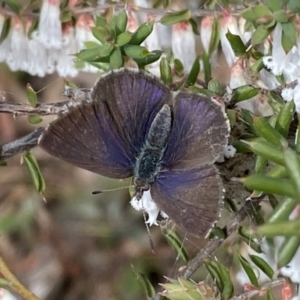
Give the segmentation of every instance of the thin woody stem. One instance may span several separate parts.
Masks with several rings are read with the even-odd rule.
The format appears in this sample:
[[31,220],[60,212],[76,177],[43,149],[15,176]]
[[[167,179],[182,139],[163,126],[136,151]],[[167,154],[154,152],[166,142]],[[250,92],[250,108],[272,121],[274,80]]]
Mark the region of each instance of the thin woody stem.
[[27,300],[38,300],[40,299],[36,296],[25,287],[19,281],[11,272],[2,258],[1,256],[0,258],[0,271],[3,276],[8,282],[14,291],[15,291],[20,295]]
[[[134,5],[122,4],[102,4],[95,7],[81,8],[77,8],[69,7],[72,12],[76,15],[79,15],[85,13],[92,13],[104,11],[108,9],[112,9],[115,11],[125,10],[135,12],[143,13],[158,17],[155,20],[159,22],[160,18],[168,14],[176,12],[179,10],[167,9],[159,9],[143,7],[138,6]],[[193,17],[216,16],[224,14],[223,13],[222,9],[207,9],[201,8],[196,10],[191,11],[192,18]],[[5,16],[10,17],[17,16],[17,14],[10,10],[6,8],[0,8],[0,13]],[[230,11],[231,15],[238,15],[246,8],[243,6],[236,6]],[[22,16],[31,17],[38,17],[40,13],[35,13],[28,11],[22,12]]]

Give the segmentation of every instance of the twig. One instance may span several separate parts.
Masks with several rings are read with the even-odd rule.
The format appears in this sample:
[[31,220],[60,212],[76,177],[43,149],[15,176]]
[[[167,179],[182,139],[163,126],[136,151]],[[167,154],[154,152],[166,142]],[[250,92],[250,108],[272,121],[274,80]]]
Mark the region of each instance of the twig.
[[[187,267],[183,276],[186,278],[188,278],[200,267],[206,257],[214,254],[219,247],[225,240],[217,237],[216,239],[210,240],[204,248],[189,262]],[[227,235],[228,236],[236,230],[247,215],[249,215],[249,211],[257,208],[257,207],[261,201],[260,197],[259,199],[252,199],[251,201],[247,201],[245,205],[238,211],[233,219],[231,219],[225,228]]]
[[[158,17],[156,21],[160,21],[160,18],[168,14],[173,12],[177,12],[179,10],[169,9],[160,9],[150,8],[133,5],[129,5],[120,3],[121,4],[102,4],[95,7],[79,8],[75,8],[69,7],[71,11],[72,11],[74,15],[79,15],[85,13],[91,13],[91,14],[104,12],[110,8],[116,11],[120,11],[125,9],[128,11],[143,13]],[[207,9],[201,8],[196,10],[191,11],[192,18],[193,17],[214,16],[223,14],[223,10],[219,8],[220,9]],[[17,16],[16,13],[6,8],[0,8],[0,14],[9,17]],[[230,10],[230,15],[238,15],[246,8],[240,5],[234,7],[234,9]],[[22,16],[29,17],[38,17],[40,13],[36,13],[28,11],[22,12]]]
[[39,298],[32,293],[23,286],[18,280],[11,272],[7,266],[1,256],[0,258],[0,271],[3,276],[8,282],[14,290],[24,298],[27,300],[39,300]]
[[55,115],[67,110],[70,105],[70,101],[48,104],[42,103],[38,103],[35,108],[26,103],[15,103],[3,101],[0,101],[0,113],[9,113],[15,115],[15,116],[20,115]]
[[0,160],[5,160],[16,155],[23,153],[24,151],[28,151],[30,150],[36,146],[38,142],[38,140],[42,133],[45,129],[42,127],[40,127],[35,130],[29,134],[21,138],[11,142],[1,145],[0,146]]
[[267,283],[261,286],[260,288],[249,291],[244,293],[237,296],[233,296],[230,300],[243,300],[251,298],[264,292],[274,287],[279,286],[285,283],[285,278],[279,278],[275,280]]

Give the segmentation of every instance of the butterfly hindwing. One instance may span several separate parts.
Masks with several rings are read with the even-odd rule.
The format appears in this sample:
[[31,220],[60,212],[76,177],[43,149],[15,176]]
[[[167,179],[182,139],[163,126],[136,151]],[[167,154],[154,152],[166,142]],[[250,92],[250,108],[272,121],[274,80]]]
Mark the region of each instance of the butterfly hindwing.
[[169,216],[175,223],[183,228],[188,232],[197,236],[201,236],[205,235],[215,222],[219,219],[221,210],[223,205],[222,198],[222,183],[217,168],[213,165],[206,165],[198,168],[187,170],[161,172],[151,187],[151,194],[157,206]]

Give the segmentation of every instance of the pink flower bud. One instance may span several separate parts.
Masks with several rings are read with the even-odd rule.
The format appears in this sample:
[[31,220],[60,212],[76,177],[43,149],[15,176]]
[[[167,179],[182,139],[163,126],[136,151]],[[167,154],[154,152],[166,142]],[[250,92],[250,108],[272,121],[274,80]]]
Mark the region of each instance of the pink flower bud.
[[184,67],[185,73],[189,73],[190,70],[196,58],[195,37],[190,24],[187,20],[183,22],[177,23],[172,26],[172,49],[174,57],[178,59],[182,62]]
[[240,35],[240,34],[237,23],[237,20],[231,15],[228,12],[224,11],[224,15],[221,22],[221,27],[220,38],[222,49],[223,52],[226,60],[229,67],[231,67],[237,59],[231,46],[226,36],[227,32],[229,32],[232,34],[241,36]]
[[211,40],[212,32],[212,28],[214,20],[214,17],[210,16],[206,16],[201,19],[200,35],[201,41],[204,49],[206,53],[209,53],[209,48]]

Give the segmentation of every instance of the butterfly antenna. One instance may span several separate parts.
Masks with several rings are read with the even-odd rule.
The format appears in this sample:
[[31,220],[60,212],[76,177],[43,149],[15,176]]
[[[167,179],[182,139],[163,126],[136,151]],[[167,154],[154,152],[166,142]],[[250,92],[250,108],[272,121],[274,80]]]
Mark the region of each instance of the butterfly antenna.
[[153,254],[155,254],[155,250],[154,243],[152,239],[152,238],[149,227],[147,221],[146,215],[144,209],[143,211],[143,215],[144,221],[146,228],[148,234],[150,247]]
[[110,192],[119,191],[117,190],[127,189],[131,187],[134,187],[132,186],[127,186],[125,187],[116,188],[112,189],[102,190],[93,191],[92,193],[93,195],[103,193]]

